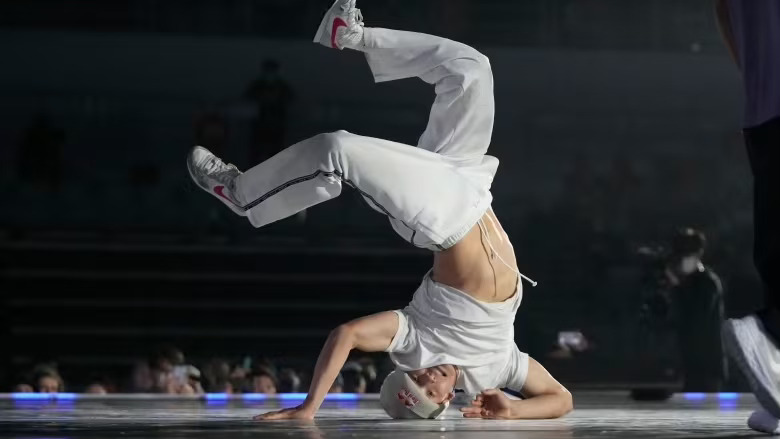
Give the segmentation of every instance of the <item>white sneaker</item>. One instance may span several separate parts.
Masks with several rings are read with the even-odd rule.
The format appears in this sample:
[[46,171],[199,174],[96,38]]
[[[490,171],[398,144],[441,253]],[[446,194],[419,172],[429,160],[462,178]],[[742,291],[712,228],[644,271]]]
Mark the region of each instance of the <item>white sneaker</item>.
[[237,214],[243,216],[247,215],[246,210],[236,198],[234,194],[235,188],[235,180],[241,173],[234,165],[225,163],[204,147],[196,146],[190,152],[187,162],[187,167],[190,175],[193,180],[200,188],[216,197],[230,208]]
[[755,315],[749,315],[740,319],[729,319],[723,325],[723,339],[726,350],[735,361],[746,377],[757,399],[763,408],[776,419],[780,419],[780,351],[767,336],[761,323]]
[[760,409],[753,412],[749,418],[747,423],[748,427],[756,431],[774,435],[780,435],[780,420],[779,420],[764,409]]
[[313,41],[321,44],[327,47],[341,49],[345,47],[358,47],[362,45],[363,35],[363,19],[361,11],[355,8],[356,0],[336,0],[329,10],[325,14],[315,36]]

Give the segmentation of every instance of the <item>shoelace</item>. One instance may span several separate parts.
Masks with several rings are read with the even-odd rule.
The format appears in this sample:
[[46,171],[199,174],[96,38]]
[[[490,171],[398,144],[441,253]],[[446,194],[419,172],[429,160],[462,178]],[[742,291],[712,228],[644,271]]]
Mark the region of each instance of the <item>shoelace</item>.
[[364,25],[362,13],[360,9],[355,8],[351,13],[351,17],[357,25],[362,26]]
[[221,167],[222,163],[217,157],[211,157],[203,167],[207,172],[207,173],[211,174],[217,171]]
[[232,180],[235,175],[230,175],[232,170],[238,175],[238,170],[233,164],[226,164],[216,157],[211,157],[203,167],[209,175],[216,179],[225,183],[228,181]]

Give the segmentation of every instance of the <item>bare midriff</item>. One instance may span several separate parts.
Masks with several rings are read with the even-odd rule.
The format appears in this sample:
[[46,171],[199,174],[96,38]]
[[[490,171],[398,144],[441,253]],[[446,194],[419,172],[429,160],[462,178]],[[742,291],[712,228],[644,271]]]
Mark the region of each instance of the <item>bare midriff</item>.
[[[477,223],[464,238],[448,249],[435,253],[432,279],[439,283],[450,286],[466,293],[478,300],[491,303],[502,302],[512,297],[517,289],[517,266],[513,247],[491,208],[482,218],[486,234],[482,233]],[[489,246],[488,239],[492,245],[493,249]]]

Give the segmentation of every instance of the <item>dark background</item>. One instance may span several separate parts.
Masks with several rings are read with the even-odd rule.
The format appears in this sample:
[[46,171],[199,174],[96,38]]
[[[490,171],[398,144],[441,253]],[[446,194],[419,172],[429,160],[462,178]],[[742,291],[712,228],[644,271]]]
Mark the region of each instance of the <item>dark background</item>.
[[[425,125],[434,91],[414,79],[375,86],[359,52],[327,50],[310,42],[329,1],[295,0],[3,0],[0,4],[0,250],[6,386],[38,361],[52,360],[77,384],[96,371],[119,378],[160,343],[174,343],[195,363],[211,357],[267,356],[282,364],[308,369],[331,327],[356,316],[404,306],[431,262],[428,254],[408,247],[354,192],[263,229],[255,229],[198,190],[186,174],[184,158],[192,144],[204,143],[244,169],[257,153],[256,104],[244,95],[267,59],[274,59],[290,96],[282,122],[285,145],[321,132],[340,129],[414,144]],[[516,322],[518,346],[544,362],[560,331],[581,330],[594,345],[585,358],[548,361],[564,382],[585,386],[618,386],[677,381],[673,349],[650,354],[659,365],[636,361],[638,301],[647,264],[635,252],[641,245],[664,246],[678,227],[697,227],[709,238],[704,261],[723,279],[727,315],[740,315],[758,306],[761,295],[751,259],[751,204],[749,171],[740,136],[742,98],[738,74],[720,41],[710,0],[447,0],[425,1],[364,0],[360,4],[368,24],[438,34],[470,44],[490,57],[495,77],[497,116],[491,153],[502,161],[493,188],[496,210],[515,245],[520,269],[541,284],[527,290]]]

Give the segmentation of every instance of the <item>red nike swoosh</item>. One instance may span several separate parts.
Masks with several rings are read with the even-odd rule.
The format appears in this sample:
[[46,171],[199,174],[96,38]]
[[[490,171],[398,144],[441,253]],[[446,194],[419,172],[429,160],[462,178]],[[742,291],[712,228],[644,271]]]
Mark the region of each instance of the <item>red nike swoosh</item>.
[[234,204],[232,200],[224,194],[224,191],[225,187],[223,186],[214,186],[213,191],[219,196]]
[[333,22],[331,37],[331,43],[333,48],[338,48],[337,44],[336,43],[336,39],[337,31],[339,27],[347,27],[347,23],[342,19],[340,18],[336,18]]

